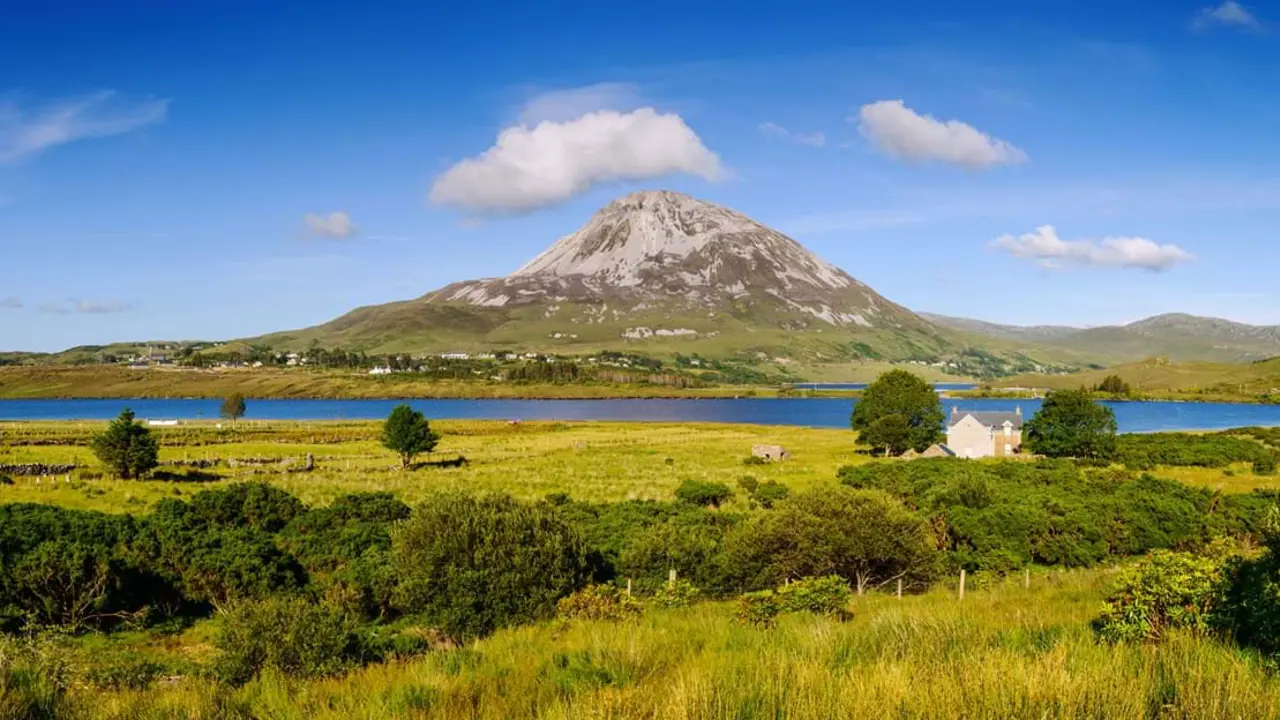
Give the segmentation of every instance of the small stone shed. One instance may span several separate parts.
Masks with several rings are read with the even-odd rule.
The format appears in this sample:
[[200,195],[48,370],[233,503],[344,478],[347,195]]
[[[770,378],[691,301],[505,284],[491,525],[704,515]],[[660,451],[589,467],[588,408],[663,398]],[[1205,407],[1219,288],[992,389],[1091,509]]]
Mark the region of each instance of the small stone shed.
[[761,458],[768,461],[778,461],[790,459],[790,454],[782,445],[762,444],[757,444],[752,446],[752,456]]

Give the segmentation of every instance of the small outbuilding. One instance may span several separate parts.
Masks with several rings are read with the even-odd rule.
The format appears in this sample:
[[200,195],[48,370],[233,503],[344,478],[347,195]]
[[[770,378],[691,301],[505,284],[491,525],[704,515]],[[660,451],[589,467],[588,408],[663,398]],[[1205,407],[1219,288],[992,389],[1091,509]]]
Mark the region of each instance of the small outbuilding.
[[790,454],[782,445],[758,444],[752,446],[752,456],[761,458],[767,461],[778,461],[790,459]]
[[934,444],[921,453],[918,457],[925,458],[956,457],[955,452],[945,445],[939,444]]

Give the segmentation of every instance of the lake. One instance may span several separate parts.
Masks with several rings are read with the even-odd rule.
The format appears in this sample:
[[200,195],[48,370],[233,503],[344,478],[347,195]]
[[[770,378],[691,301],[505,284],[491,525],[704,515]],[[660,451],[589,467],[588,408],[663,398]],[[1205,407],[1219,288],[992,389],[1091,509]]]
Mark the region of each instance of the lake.
[[[406,401],[432,419],[611,420],[683,422],[724,422],[847,428],[853,400],[840,398],[743,398],[739,399],[632,399],[586,400],[434,399]],[[1112,402],[1121,432],[1145,432],[1167,430],[1207,430],[1246,426],[1280,426],[1280,406],[1216,403]],[[220,405],[217,399],[45,399],[37,400],[0,400],[0,420],[111,419],[127,406],[143,419],[174,420],[217,419]],[[384,419],[399,400],[281,400],[248,400],[248,419],[295,420]],[[942,400],[947,413],[955,405],[967,410],[1011,411],[1020,406],[1028,417],[1039,408],[1040,400],[985,399]]]

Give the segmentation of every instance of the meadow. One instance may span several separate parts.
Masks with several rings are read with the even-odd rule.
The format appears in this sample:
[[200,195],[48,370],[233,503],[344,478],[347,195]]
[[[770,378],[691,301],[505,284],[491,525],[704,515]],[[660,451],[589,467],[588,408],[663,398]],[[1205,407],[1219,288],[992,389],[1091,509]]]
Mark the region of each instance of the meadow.
[[[852,620],[805,614],[784,615],[772,629],[740,623],[737,600],[712,598],[674,609],[648,605],[640,616],[625,621],[558,619],[506,628],[484,638],[386,659],[333,677],[306,679],[268,670],[240,687],[213,679],[222,614],[152,627],[48,636],[31,646],[0,638],[0,671],[7,661],[54,679],[63,688],[50,717],[93,718],[801,718],[868,717],[1010,718],[1280,718],[1280,682],[1264,658],[1216,637],[1175,631],[1159,643],[1102,643],[1090,628],[1112,584],[1116,566],[1108,562],[1086,569],[1033,567],[1028,574],[970,573],[963,601],[950,569],[923,592],[874,591],[855,598]],[[246,481],[266,482],[318,507],[349,493],[385,491],[412,505],[445,491],[504,494],[531,501],[562,493],[586,503],[671,499],[686,480],[724,483],[737,492],[723,507],[705,510],[710,524],[717,515],[749,517],[762,513],[738,486],[744,476],[781,483],[794,492],[834,487],[842,467],[858,471],[874,460],[856,450],[849,430],[704,424],[445,421],[431,423],[444,439],[416,471],[400,470],[396,456],[379,445],[377,422],[244,422],[154,428],[161,445],[162,478],[124,481],[106,477],[86,445],[105,423],[0,423],[0,464],[77,465],[54,476],[19,475],[0,487],[0,503],[32,503],[145,516],[160,502]],[[1230,494],[1280,489],[1280,481],[1226,455],[1217,467],[1151,467],[1153,475]],[[782,444],[792,459],[763,465],[743,463],[755,443]],[[384,627],[385,632],[417,633],[407,617]],[[0,682],[0,719],[28,717],[6,713],[4,682]],[[968,466],[1000,472],[1000,463],[975,461]],[[1143,447],[1162,452],[1179,441]],[[309,453],[316,466],[300,472]]]

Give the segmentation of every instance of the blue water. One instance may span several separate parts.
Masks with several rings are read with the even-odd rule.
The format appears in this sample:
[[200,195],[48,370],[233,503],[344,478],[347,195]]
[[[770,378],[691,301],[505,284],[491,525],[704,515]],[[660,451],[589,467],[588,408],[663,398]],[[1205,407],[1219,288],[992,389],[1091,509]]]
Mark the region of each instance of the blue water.
[[[733,399],[522,400],[435,399],[406,401],[431,418],[469,419],[684,421],[728,422],[847,428],[853,400],[840,398],[745,398]],[[1256,425],[1280,427],[1280,406],[1229,404],[1148,402],[1112,403],[1121,432],[1145,432],[1165,430],[1214,429]],[[142,419],[217,419],[221,401],[192,399],[52,400],[0,400],[0,420],[110,419],[129,406]],[[399,400],[248,400],[248,419],[306,420],[385,418]],[[1039,408],[1039,400],[986,399],[942,400],[947,413],[954,405],[969,410],[1013,410],[1019,406],[1028,417]]]
[[[797,389],[816,390],[858,390],[867,388],[868,383],[795,383],[791,386]],[[934,388],[941,392],[952,390],[971,390],[978,387],[973,383],[951,382],[933,383]]]

